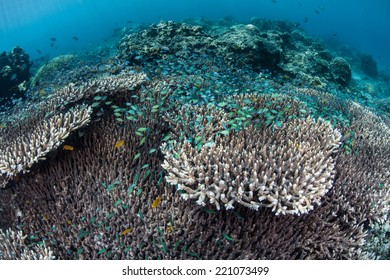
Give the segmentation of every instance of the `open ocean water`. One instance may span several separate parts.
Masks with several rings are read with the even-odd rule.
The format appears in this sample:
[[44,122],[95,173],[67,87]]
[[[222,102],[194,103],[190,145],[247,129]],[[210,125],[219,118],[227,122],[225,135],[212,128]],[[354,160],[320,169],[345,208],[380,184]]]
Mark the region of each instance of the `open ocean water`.
[[28,0],[0,1],[0,259],[204,259],[390,259],[389,225],[390,175],[390,2],[385,0],[310,1],[306,0],[186,0],[127,0]]

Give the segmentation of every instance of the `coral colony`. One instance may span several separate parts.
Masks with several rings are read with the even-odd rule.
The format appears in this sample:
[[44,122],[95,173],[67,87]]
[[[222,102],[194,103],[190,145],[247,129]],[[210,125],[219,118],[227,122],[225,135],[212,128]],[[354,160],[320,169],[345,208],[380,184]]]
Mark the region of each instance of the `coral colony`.
[[[21,48],[0,55],[1,70],[0,157],[0,259],[382,259],[389,259],[389,195],[390,159],[389,100],[379,98],[387,77],[381,76],[372,57],[365,55],[360,58],[343,57],[335,50],[328,50],[319,42],[306,35],[301,28],[289,22],[254,19],[248,24],[240,24],[227,19],[214,22],[203,19],[181,22],[162,22],[148,26],[135,26],[122,30],[120,41],[81,53],[57,57],[42,65],[33,78],[25,77],[32,64]],[[353,73],[366,77],[364,85]]]

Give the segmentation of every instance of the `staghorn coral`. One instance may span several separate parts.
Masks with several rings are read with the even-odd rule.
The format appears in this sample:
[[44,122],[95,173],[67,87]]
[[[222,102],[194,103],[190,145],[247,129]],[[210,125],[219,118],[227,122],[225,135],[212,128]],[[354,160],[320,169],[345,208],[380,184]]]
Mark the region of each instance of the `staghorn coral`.
[[50,248],[46,246],[45,242],[42,242],[42,244],[30,247],[26,242],[27,236],[20,231],[15,232],[9,229],[4,231],[0,228],[0,260],[52,260],[56,258]]
[[361,105],[355,102],[350,101],[348,104],[348,109],[351,115],[353,122],[350,128],[358,131],[358,138],[361,138],[362,144],[364,143],[371,147],[376,147],[382,149],[388,149],[390,142],[390,131],[389,126],[385,123],[383,119],[377,115]]
[[[148,81],[144,79],[134,87],[122,87],[121,75],[106,77],[108,86],[115,80],[120,83],[106,91],[88,86],[94,82],[70,86],[56,92],[62,96],[57,99],[55,93],[41,103],[31,106],[43,119],[58,115],[81,103],[93,105],[96,116],[89,125],[77,133],[70,134],[66,141],[74,150],[59,149],[45,156],[51,160],[41,161],[29,172],[14,181],[11,187],[0,190],[0,228],[22,229],[26,237],[24,243],[33,246],[45,243],[57,258],[62,259],[358,259],[365,258],[364,242],[372,234],[368,227],[370,221],[384,220],[388,202],[388,144],[376,130],[381,122],[363,110],[349,111],[348,106],[322,91],[313,95],[291,91],[295,98],[282,95],[248,95],[245,99],[231,94],[243,92],[286,92],[286,88],[258,79],[256,73],[225,67],[216,60],[195,55],[196,60],[177,60],[178,55],[185,59],[189,50],[179,47],[180,54],[161,45],[159,68],[148,62],[148,52],[143,53],[139,62],[147,72],[161,77]],[[200,206],[179,198],[182,192],[166,182],[167,173],[162,167],[164,157],[159,148],[165,140],[168,149],[185,143],[198,154],[202,149],[216,149],[217,139],[221,144],[248,143],[248,139],[237,139],[237,135],[248,136],[251,130],[256,137],[253,142],[260,141],[259,133],[277,135],[294,123],[313,122],[313,129],[324,122],[306,118],[309,114],[316,119],[322,116],[341,132],[343,145],[351,140],[349,153],[342,149],[331,153],[335,175],[329,179],[334,185],[320,198],[320,205],[302,215],[276,215],[269,206],[256,211],[238,203],[234,203],[234,209],[226,210],[223,206],[218,212],[213,205]],[[7,125],[36,117],[27,110],[24,115],[7,119]],[[160,32],[170,31],[162,37],[174,44],[175,30],[155,28]],[[127,50],[135,60],[139,52]],[[295,133],[291,133],[291,144],[297,141]],[[215,104],[211,106],[186,106],[192,104]],[[113,110],[117,119],[109,115],[108,110]],[[136,43],[141,46],[145,43],[140,40]],[[243,156],[253,151],[244,151]],[[109,102],[116,107],[105,105]]]
[[71,104],[92,98],[95,96],[101,95],[120,94],[134,90],[146,81],[146,75],[143,73],[127,73],[125,72],[118,75],[101,77],[96,79],[92,79],[79,85],[71,83],[48,96],[46,101],[45,99],[40,105],[48,109],[63,109]]
[[[180,123],[181,116],[186,111],[176,103],[167,115],[152,111],[156,101],[149,96],[141,96],[156,87],[155,97],[165,85],[157,82],[138,92],[139,97],[132,106],[143,104],[141,117],[135,121],[116,124],[108,115],[102,122],[94,122],[82,132],[84,136],[72,135],[66,141],[76,148],[72,151],[59,150],[53,160],[40,164],[35,172],[27,174],[11,188],[3,189],[0,198],[0,220],[5,228],[19,226],[18,218],[26,226],[23,230],[29,237],[33,232],[39,240],[45,240],[58,259],[356,259],[365,257],[361,250],[366,234],[363,227],[365,217],[359,212],[351,212],[350,216],[359,216],[354,220],[350,219],[348,223],[340,206],[340,197],[347,200],[354,197],[345,193],[344,184],[335,184],[321,199],[321,204],[304,215],[274,215],[271,208],[255,211],[237,203],[233,210],[215,210],[207,206],[203,207],[183,201],[176,190],[165,181],[165,173],[161,166],[164,159],[155,148],[159,147],[169,127],[174,140],[186,141],[197,149],[196,134],[190,126],[185,126],[186,122],[203,125],[210,132],[205,140],[228,139],[238,133],[245,133],[245,129],[222,136],[223,119],[230,113],[213,106],[190,106],[191,116]],[[324,122],[310,119],[294,120],[286,117],[282,127],[287,127],[295,122],[306,122],[328,126]],[[270,126],[259,126],[260,131],[277,132],[282,128]],[[142,134],[146,135],[146,141],[140,145],[139,127],[148,128]],[[186,131],[185,137],[180,138],[180,132],[174,133],[176,129]],[[123,146],[115,147],[120,139],[124,140]],[[215,132],[209,124],[219,126]],[[210,118],[214,110],[218,118]],[[170,120],[179,122],[177,128]],[[207,146],[204,140],[200,148]],[[124,104],[130,100],[121,100]]]
[[103,77],[99,79],[94,79],[78,86],[71,84],[57,91],[40,102],[18,111],[9,116],[7,122],[12,122],[17,125],[9,125],[1,130],[0,139],[0,170],[2,177],[0,181],[0,186],[5,187],[10,179],[19,173],[26,172],[30,169],[32,165],[40,160],[44,159],[46,154],[58,148],[64,141],[68,137],[70,133],[85,126],[90,122],[92,114],[92,107],[82,103],[87,103],[94,97],[100,94],[119,94],[132,91],[141,84],[145,82],[145,74],[135,74],[123,73],[120,75]]
[[81,106],[74,107],[65,113],[60,113],[46,119],[45,118],[39,119],[43,116],[38,116],[25,122],[4,130],[0,136],[0,171],[3,176],[10,178],[22,172],[27,172],[32,165],[40,160],[45,159],[46,154],[53,150],[57,149],[69,135],[73,131],[85,126],[90,122],[92,110],[90,106]]
[[258,131],[252,127],[227,136],[215,136],[215,143],[205,145],[199,149],[193,148],[189,142],[174,142],[171,148],[166,143],[161,146],[165,155],[164,168],[168,172],[167,181],[185,192],[181,195],[185,199],[197,199],[198,205],[204,205],[208,202],[220,209],[220,203],[224,204],[226,209],[234,208],[233,203],[237,202],[243,205],[256,210],[260,207],[269,207],[277,214],[302,214],[312,210],[314,204],[319,204],[322,197],[333,186],[334,170],[334,163],[331,155],[337,150],[341,136],[337,130],[333,130],[328,124],[321,121],[316,122],[310,118],[303,120],[295,120],[288,122],[275,132],[270,128]]
[[[333,205],[326,202],[305,215],[272,215],[271,208],[255,212],[239,204],[232,210],[227,211],[223,209],[217,212],[207,208],[189,204],[180,198],[178,192],[166,183],[161,165],[164,158],[147,153],[151,147],[156,147],[161,141],[161,121],[157,117],[134,124],[128,123],[124,126],[116,126],[112,118],[94,124],[86,129],[83,137],[73,136],[67,140],[75,146],[74,151],[59,151],[59,155],[49,163],[40,165],[37,172],[27,174],[13,188],[5,189],[0,199],[4,210],[1,214],[7,212],[5,208],[15,206],[22,223],[26,225],[25,232],[36,236],[38,240],[44,239],[58,259],[310,259],[360,258],[358,249],[362,241],[361,228],[342,227],[332,214]],[[145,146],[137,147],[137,137],[134,133],[137,126],[146,126],[152,129]],[[124,145],[118,149],[114,147],[118,139],[125,139]],[[162,201],[153,209],[153,203],[159,195]],[[12,221],[18,219],[2,216],[0,220]],[[138,152],[143,154],[135,162],[131,161]],[[146,168],[141,167],[146,164],[150,165]]]
[[[158,121],[141,121],[136,124],[128,124],[122,127],[116,126],[113,118],[98,123],[98,127],[87,128],[82,139],[75,135],[69,139],[76,148],[72,151],[62,151],[50,164],[42,165],[36,173],[23,177],[14,189],[16,194],[13,200],[24,223],[29,224],[28,229],[39,237],[48,240],[56,254],[62,258],[89,259],[107,258],[112,259],[123,259],[128,258],[143,259],[149,257],[155,259],[164,252],[161,248],[166,240],[174,238],[176,229],[168,229],[168,225],[174,221],[167,212],[172,210],[167,201],[178,200],[172,189],[163,184],[162,172],[154,172],[162,164],[152,153],[148,153],[161,134]],[[138,136],[134,134],[136,125],[148,126],[151,130],[148,140],[141,146],[137,146]],[[157,197],[161,197],[161,203],[152,209],[151,205]],[[126,139],[122,147],[114,147],[118,139]],[[141,152],[144,156],[135,158]],[[168,235],[164,238],[160,231]]]
[[351,142],[351,153],[341,153],[337,160],[337,175],[335,193],[333,198],[337,203],[339,210],[338,214],[347,224],[359,224],[365,222],[373,223],[386,221],[390,205],[390,172],[389,168],[390,164],[390,131],[388,126],[376,115],[360,105],[353,102],[349,102],[347,107],[353,117],[349,129],[355,133],[355,137]]

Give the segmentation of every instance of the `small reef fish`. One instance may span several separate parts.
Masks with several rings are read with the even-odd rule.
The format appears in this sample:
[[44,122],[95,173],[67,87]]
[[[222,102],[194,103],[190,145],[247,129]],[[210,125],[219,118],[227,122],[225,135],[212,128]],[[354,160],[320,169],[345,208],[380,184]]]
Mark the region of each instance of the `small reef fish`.
[[320,14],[320,11],[316,10],[313,11],[317,14]]
[[151,208],[152,206],[152,209],[156,208],[161,202],[161,196],[158,196],[152,203]]
[[63,148],[63,150],[73,151],[74,149],[74,147],[70,145],[64,145]]
[[123,146],[124,144],[124,140],[122,139],[118,141],[117,141],[115,145],[116,150],[117,149]]
[[55,37],[51,37],[50,40],[52,42],[56,42],[57,39]]
[[123,236],[131,232],[133,230],[131,228],[127,228],[121,232],[121,236]]
[[40,54],[42,53],[42,51],[38,49],[36,49],[36,52]]
[[78,41],[78,37],[77,36],[73,36],[72,38],[74,41]]

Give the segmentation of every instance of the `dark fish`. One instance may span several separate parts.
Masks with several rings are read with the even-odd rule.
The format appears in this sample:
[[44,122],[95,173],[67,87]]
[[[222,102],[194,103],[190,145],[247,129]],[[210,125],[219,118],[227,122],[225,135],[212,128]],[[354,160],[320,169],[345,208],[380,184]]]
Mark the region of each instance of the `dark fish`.
[[335,33],[333,33],[332,36],[335,37],[338,35]]
[[49,39],[51,40],[49,41],[55,42],[57,39],[55,37],[53,37]]
[[54,42],[50,44],[50,47],[53,47],[54,46]]
[[308,17],[305,17],[304,19],[304,23],[307,23],[308,21]]
[[36,49],[36,52],[40,54],[42,53],[42,51],[38,49]]
[[78,41],[78,37],[77,36],[73,36],[72,38],[73,40]]
[[277,3],[277,0],[271,0],[272,3]]
[[314,10],[316,14],[320,14],[320,12],[318,10]]
[[127,23],[130,24],[133,22],[130,20],[128,20]]

